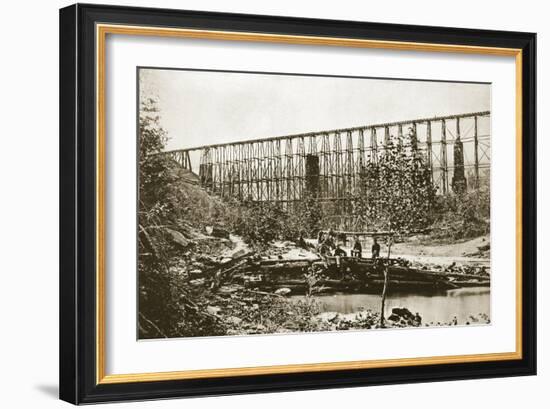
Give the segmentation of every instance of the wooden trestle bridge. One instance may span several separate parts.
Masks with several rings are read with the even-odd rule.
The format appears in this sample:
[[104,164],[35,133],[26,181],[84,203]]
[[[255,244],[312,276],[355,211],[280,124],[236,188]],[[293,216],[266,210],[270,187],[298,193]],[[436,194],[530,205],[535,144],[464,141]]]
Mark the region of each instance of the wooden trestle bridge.
[[403,121],[242,141],[204,146],[165,152],[183,167],[198,175],[200,185],[212,194],[244,200],[264,202],[277,202],[286,208],[290,208],[310,193],[325,206],[332,205],[332,214],[339,219],[340,226],[352,224],[353,215],[348,214],[353,200],[359,192],[361,171],[368,162],[376,162],[388,144],[392,136],[413,136],[415,140],[413,148],[421,153],[432,171],[433,179],[439,194],[453,193],[453,177],[462,177],[468,189],[476,189],[482,183],[488,183],[490,167],[490,111],[484,111],[437,117],[413,119]]

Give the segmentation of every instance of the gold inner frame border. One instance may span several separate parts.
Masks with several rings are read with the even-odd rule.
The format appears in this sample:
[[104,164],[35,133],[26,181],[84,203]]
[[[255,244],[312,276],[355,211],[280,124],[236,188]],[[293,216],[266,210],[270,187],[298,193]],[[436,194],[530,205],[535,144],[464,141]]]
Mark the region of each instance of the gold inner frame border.
[[[300,373],[360,369],[495,361],[518,360],[522,358],[522,176],[522,49],[407,42],[313,36],[304,36],[243,32],[105,24],[96,24],[96,30],[96,160],[96,343],[96,384],[105,384],[176,380],[259,375]],[[152,36],[250,42],[349,47],[394,50],[477,54],[515,57],[516,73],[516,275],[516,348],[514,352],[372,360],[314,363],[306,364],[266,366],[123,374],[105,374],[105,206],[105,45],[107,35],[119,35]]]

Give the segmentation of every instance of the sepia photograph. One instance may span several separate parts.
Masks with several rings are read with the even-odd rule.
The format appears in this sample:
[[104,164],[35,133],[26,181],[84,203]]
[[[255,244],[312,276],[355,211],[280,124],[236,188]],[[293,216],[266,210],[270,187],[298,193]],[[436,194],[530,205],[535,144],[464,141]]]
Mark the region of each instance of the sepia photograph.
[[137,338],[147,339],[228,336],[335,331],[407,329],[487,325],[491,324],[491,228],[490,224],[491,134],[491,84],[410,79],[351,77],[288,73],[242,72],[151,67],[137,67],[138,174],[137,216],[138,282]]

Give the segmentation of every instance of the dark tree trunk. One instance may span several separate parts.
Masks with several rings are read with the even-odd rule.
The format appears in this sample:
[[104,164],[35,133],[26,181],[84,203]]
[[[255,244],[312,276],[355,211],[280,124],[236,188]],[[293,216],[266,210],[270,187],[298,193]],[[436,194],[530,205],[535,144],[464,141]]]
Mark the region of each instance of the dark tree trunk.
[[384,315],[386,296],[388,286],[389,278],[389,264],[391,252],[391,248],[393,241],[393,237],[391,237],[388,246],[388,252],[387,257],[386,264],[384,268],[384,283],[383,287],[381,305],[380,325],[383,329],[385,326],[385,319]]

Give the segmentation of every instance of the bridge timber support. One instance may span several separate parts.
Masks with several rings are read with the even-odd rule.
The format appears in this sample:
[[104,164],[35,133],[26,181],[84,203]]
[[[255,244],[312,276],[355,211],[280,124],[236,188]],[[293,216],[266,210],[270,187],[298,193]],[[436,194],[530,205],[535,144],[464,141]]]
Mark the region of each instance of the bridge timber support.
[[406,139],[417,153],[423,156],[430,169],[439,194],[452,194],[477,189],[483,183],[488,183],[490,176],[490,111],[484,111],[437,117],[416,119],[348,128],[226,143],[165,152],[184,168],[198,174],[201,186],[212,194],[244,201],[269,202],[278,203],[289,211],[306,197],[312,197],[321,204],[331,226],[342,229],[357,229],[357,218],[353,213],[353,199],[362,193],[360,177],[367,163],[376,163],[390,142],[391,136],[407,134],[410,138]]

